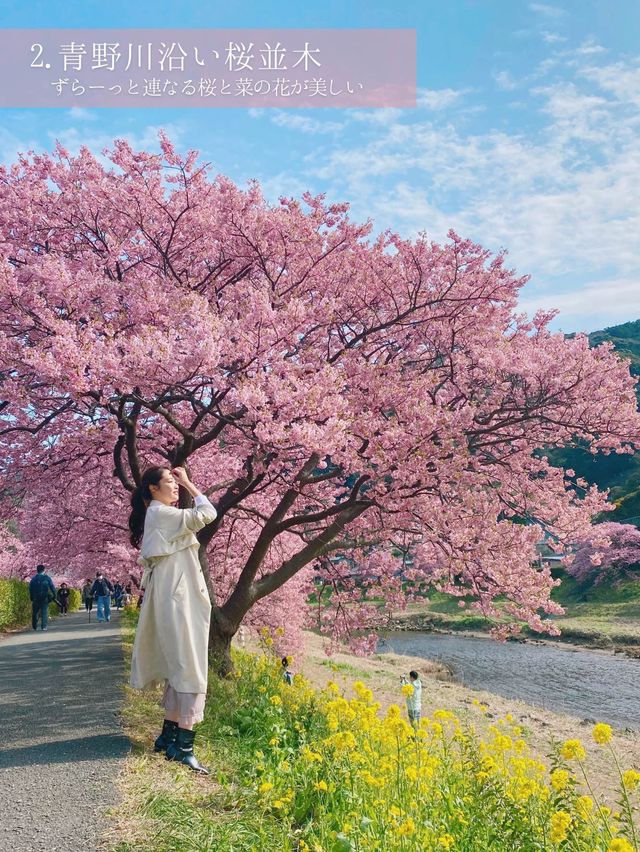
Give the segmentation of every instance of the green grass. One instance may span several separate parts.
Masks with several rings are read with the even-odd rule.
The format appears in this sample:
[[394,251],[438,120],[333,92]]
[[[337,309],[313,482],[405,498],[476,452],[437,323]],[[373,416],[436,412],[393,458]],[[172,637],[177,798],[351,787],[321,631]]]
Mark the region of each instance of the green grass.
[[363,678],[370,678],[371,673],[365,670],[360,669],[350,664],[327,659],[328,660],[321,660],[319,665],[327,666],[331,671],[344,673]]
[[[224,681],[211,675],[205,720],[198,727],[196,751],[201,762],[211,769],[211,776],[204,778],[177,764],[169,762],[151,751],[153,739],[161,729],[163,713],[158,703],[160,692],[141,692],[125,687],[126,697],[123,715],[127,734],[132,740],[132,755],[122,783],[123,802],[118,805],[118,815],[127,814],[119,822],[116,844],[111,846],[111,852],[257,852],[286,852],[295,848],[289,837],[289,828],[278,815],[265,810],[255,786],[249,786],[242,782],[253,773],[256,749],[268,747],[266,737],[272,736],[272,732],[260,729],[252,709],[255,698],[250,692],[251,685],[236,680]],[[123,610],[125,658],[130,661],[137,613]],[[312,714],[302,714],[299,721],[308,729],[314,725]]]

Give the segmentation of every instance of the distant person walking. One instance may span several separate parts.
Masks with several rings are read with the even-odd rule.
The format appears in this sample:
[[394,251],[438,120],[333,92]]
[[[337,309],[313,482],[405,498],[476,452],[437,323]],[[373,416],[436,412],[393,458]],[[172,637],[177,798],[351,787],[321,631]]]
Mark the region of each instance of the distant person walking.
[[[139,561],[145,569],[141,585],[145,590],[134,644],[131,667],[131,686],[142,690],[155,681],[165,679],[165,689],[162,701],[165,712],[163,728],[154,745],[155,751],[165,751],[168,759],[180,762],[197,772],[209,774],[194,755],[194,725],[203,720],[208,678],[208,641],[211,605],[198,557],[199,544],[196,533],[217,518],[216,510],[206,497],[191,483],[184,468],[179,467],[169,470],[158,466],[147,469],[131,498],[132,510],[129,519],[132,546],[140,548]],[[190,509],[174,508],[179,496],[179,485],[194,498],[195,507]]]
[[83,604],[85,606],[85,610],[89,613],[89,619],[93,606],[92,583],[91,579],[86,579],[81,591],[81,595]]
[[104,575],[101,571],[97,571],[96,578],[92,586],[91,592],[96,601],[97,613],[97,621],[100,622],[104,621],[109,622],[111,619],[110,609],[111,601],[111,595],[113,591],[113,585]]
[[60,587],[57,593],[57,601],[60,611],[62,615],[68,615],[70,591],[67,584],[64,581],[60,586]]
[[32,605],[32,628],[37,631],[39,620],[43,631],[47,631],[48,617],[48,607],[50,602],[56,599],[56,590],[52,580],[46,573],[46,568],[42,563],[36,566],[36,574],[31,580],[29,584],[29,592]]
[[114,600],[117,611],[121,608],[123,603],[124,589],[121,583],[116,582],[114,589]]

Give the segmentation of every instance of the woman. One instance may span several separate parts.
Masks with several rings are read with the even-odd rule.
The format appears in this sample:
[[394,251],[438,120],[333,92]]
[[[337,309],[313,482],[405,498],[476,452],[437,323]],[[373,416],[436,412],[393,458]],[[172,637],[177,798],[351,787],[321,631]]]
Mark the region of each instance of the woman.
[[[195,757],[193,748],[194,738],[193,726],[203,718],[207,686],[208,662],[208,640],[211,605],[198,557],[198,543],[195,533],[217,518],[216,511],[207,498],[192,484],[183,468],[152,467],[146,471],[131,498],[132,509],[129,521],[131,543],[140,549],[139,563],[143,565],[144,604],[141,608],[132,657],[131,686],[141,690],[157,681],[164,681],[165,689],[162,701],[165,717],[162,732],[155,742],[155,751],[165,751],[168,759],[179,761],[195,771],[208,774]],[[178,500],[179,484],[195,499],[195,509],[178,509],[172,505]]]
[[67,584],[63,582],[60,587],[57,593],[57,603],[61,614],[68,615],[70,591]]

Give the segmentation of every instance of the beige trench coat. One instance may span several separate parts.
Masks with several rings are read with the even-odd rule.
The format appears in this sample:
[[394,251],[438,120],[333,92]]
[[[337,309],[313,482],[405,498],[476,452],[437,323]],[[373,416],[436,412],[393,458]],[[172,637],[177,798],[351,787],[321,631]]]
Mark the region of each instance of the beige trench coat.
[[176,509],[153,499],[147,509],[139,562],[145,569],[142,582],[145,592],[134,643],[131,670],[131,685],[140,690],[164,679],[178,692],[193,693],[206,693],[208,668],[208,639],[211,605],[204,578],[198,559],[198,543],[195,533],[217,517],[216,510],[205,497],[199,496],[194,509]]

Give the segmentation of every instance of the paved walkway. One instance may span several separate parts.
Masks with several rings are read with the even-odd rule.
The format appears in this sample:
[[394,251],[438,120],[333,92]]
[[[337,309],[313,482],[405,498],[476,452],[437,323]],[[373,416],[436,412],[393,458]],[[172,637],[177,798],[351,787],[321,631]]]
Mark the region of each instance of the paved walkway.
[[94,852],[98,847],[98,840],[108,827],[107,809],[116,801],[114,781],[130,745],[120,728],[118,714],[122,701],[123,664],[117,613],[109,624],[95,622],[95,610],[89,623],[85,612],[49,620],[48,632],[30,630],[0,638],[0,852]]

